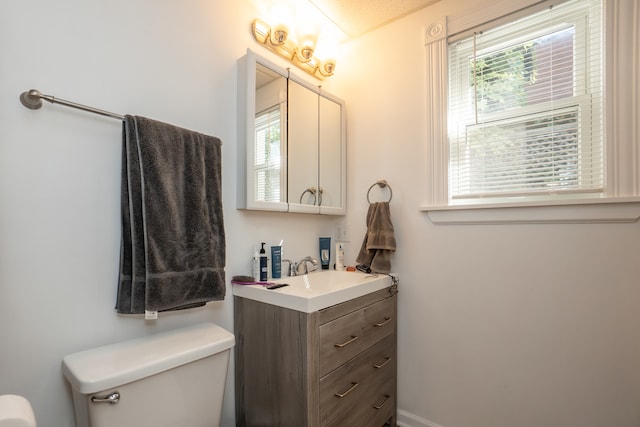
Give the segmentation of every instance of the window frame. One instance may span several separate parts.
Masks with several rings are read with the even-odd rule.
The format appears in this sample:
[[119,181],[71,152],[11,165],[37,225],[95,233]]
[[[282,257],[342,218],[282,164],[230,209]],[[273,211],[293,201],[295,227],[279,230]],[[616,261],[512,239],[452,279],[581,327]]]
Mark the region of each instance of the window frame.
[[640,0],[603,0],[603,31],[605,42],[603,65],[606,78],[604,86],[605,105],[603,129],[605,136],[605,192],[598,198],[586,198],[580,195],[569,197],[555,195],[545,200],[518,201],[513,199],[470,205],[450,205],[448,191],[448,160],[447,95],[447,36],[471,31],[489,20],[497,21],[510,14],[534,14],[533,8],[548,7],[549,3],[561,3],[563,0],[551,0],[542,5],[531,0],[517,0],[512,3],[498,3],[458,15],[439,15],[426,28],[425,46],[426,50],[426,97],[427,101],[426,164],[427,192],[425,201],[419,209],[427,213],[433,223],[487,224],[511,222],[522,223],[538,223],[633,222],[640,218],[640,111],[640,86],[637,77],[640,66],[640,56],[632,40],[640,35],[640,28],[633,27],[633,21],[637,22]]
[[[449,114],[461,113],[456,120],[449,120],[449,146],[451,153],[449,168],[449,204],[467,204],[508,201],[517,196],[526,201],[549,198],[557,192],[570,196],[578,192],[583,197],[598,197],[604,190],[604,136],[601,132],[602,77],[601,72],[589,60],[593,53],[592,48],[598,49],[596,60],[599,65],[603,47],[591,46],[587,41],[590,36],[586,23],[591,16],[591,6],[587,3],[568,8],[556,7],[526,17],[519,23],[511,23],[491,29],[485,33],[471,35],[448,45],[448,56],[456,60],[449,68],[450,96],[455,107]],[[463,155],[454,157],[455,147],[468,146],[470,132],[516,124],[525,125],[528,117],[547,117],[558,116],[563,110],[576,112],[577,142],[576,161],[583,162],[576,168],[577,178],[574,184],[575,188],[567,189],[558,187],[556,180],[548,188],[536,188],[529,182],[510,192],[504,189],[486,192],[474,186],[474,182],[482,187],[486,185],[495,185],[493,181],[480,180],[458,181],[455,177],[468,168],[475,169],[479,162],[472,156],[467,158]],[[469,77],[469,64],[473,59],[494,55],[503,50],[563,31],[573,29],[572,55],[573,63],[571,70],[573,86],[571,96],[490,112],[484,111],[477,105],[471,105],[465,101],[466,94],[474,93],[474,83]],[[470,143],[482,151],[483,139]],[[514,178],[519,172],[512,171]],[[526,181],[531,179],[524,173]],[[476,45],[477,38],[480,45]]]

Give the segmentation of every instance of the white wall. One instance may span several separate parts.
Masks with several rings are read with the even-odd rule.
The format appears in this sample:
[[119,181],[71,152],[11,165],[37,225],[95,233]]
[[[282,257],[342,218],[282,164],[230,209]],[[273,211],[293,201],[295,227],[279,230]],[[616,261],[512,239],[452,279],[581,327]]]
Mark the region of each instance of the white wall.
[[[385,177],[393,188],[391,208],[398,246],[392,269],[400,274],[399,313],[399,420],[410,426],[476,427],[535,427],[598,426],[635,427],[640,424],[640,224],[500,225],[434,225],[418,207],[426,205],[425,136],[428,130],[424,82],[426,70],[424,41],[426,28],[438,16],[461,14],[490,5],[492,0],[470,2],[444,1],[356,40],[348,46],[349,61],[338,64],[338,91],[348,102],[349,206],[348,221],[352,226],[352,235],[361,236],[366,209],[365,196],[370,184]],[[350,246],[347,256],[354,257],[358,248]]]
[[[223,140],[223,197],[227,245],[227,276],[250,273],[251,249],[261,241],[272,243],[285,239],[285,256],[298,258],[317,254],[317,236],[333,234],[335,219],[291,214],[254,213],[235,210],[236,176],[236,118],[237,60],[250,46],[258,50],[249,29],[258,7],[248,1],[196,0],[116,0],[112,1],[84,0],[12,0],[0,2],[0,394],[19,393],[29,398],[42,425],[65,427],[74,425],[71,397],[59,367],[63,356],[80,350],[202,321],[212,321],[233,330],[231,290],[226,300],[189,311],[163,314],[154,322],[118,315],[114,311],[120,235],[119,205],[121,124],[115,120],[47,103],[39,112],[26,109],[17,101],[20,93],[33,87],[48,94],[122,114],[142,115],[217,136]],[[234,425],[233,388],[230,380],[225,402],[224,426]]]

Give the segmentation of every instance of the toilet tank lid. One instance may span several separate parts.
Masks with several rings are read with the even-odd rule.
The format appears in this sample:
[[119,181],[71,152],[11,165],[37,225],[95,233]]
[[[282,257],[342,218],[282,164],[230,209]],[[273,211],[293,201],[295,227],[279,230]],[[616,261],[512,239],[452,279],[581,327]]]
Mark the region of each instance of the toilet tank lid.
[[229,349],[235,345],[234,334],[212,323],[202,323],[183,328],[165,332],[87,350],[68,355],[63,358],[62,367],[63,373],[74,389],[83,394],[90,394],[126,384],[212,355]]

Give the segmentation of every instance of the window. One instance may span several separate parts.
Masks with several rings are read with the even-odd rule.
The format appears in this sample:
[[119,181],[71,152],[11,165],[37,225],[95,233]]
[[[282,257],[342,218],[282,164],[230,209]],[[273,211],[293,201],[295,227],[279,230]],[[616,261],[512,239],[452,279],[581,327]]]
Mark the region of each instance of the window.
[[281,176],[281,108],[279,104],[265,111],[256,114],[255,130],[256,128],[254,169],[255,177],[255,193],[257,201],[272,202],[280,202]]
[[543,200],[553,197],[601,197],[605,187],[603,120],[602,44],[600,2],[596,0],[573,0],[497,27],[448,40],[448,100],[449,172],[448,183],[449,205],[525,200]]

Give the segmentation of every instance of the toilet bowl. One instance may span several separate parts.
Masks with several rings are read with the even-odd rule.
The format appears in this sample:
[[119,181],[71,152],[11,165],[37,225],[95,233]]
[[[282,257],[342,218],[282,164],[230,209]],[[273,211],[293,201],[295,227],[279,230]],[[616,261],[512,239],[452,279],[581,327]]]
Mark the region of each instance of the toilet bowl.
[[0,427],[36,427],[36,420],[31,405],[28,400],[21,396],[15,395],[0,395]]
[[148,427],[173,427],[177,426],[206,427],[219,426],[230,351],[235,343],[233,334],[212,323],[203,323],[197,325],[75,353],[64,357],[62,365],[63,373],[71,385],[77,427],[102,427],[125,426]]

